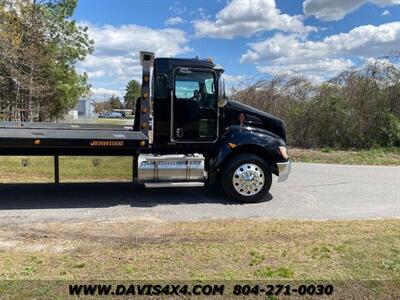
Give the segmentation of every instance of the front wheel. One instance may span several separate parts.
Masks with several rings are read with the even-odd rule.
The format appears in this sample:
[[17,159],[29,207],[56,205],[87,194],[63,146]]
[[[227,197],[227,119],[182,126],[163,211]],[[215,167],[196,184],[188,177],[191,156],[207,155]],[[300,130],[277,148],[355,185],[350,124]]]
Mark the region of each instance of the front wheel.
[[261,200],[266,197],[270,189],[272,181],[272,173],[268,163],[257,155],[249,154],[240,154],[242,155],[235,156],[225,167],[222,173],[222,185],[224,190],[227,195],[236,199],[242,202],[249,203],[259,202]]

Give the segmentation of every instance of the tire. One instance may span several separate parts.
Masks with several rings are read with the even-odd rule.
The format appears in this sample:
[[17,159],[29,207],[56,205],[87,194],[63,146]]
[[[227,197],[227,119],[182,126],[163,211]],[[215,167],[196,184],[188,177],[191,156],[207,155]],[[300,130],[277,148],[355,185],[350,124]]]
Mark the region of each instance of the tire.
[[268,163],[257,155],[249,154],[241,154],[232,158],[226,165],[222,172],[222,186],[225,193],[228,197],[231,197],[244,203],[255,203],[260,201],[268,195],[272,182],[272,173]]

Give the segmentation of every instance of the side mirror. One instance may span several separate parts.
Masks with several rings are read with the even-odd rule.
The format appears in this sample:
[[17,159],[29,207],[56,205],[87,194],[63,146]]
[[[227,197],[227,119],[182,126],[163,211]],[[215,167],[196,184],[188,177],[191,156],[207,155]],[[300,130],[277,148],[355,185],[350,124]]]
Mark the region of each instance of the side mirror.
[[225,82],[223,78],[220,78],[219,82],[218,97],[218,107],[223,107],[227,104],[227,100],[226,91]]

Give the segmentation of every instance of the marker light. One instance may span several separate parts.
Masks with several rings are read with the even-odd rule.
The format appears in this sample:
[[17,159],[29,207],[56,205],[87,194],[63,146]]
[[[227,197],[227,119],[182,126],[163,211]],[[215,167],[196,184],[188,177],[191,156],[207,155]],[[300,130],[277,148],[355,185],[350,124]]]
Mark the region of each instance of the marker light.
[[281,155],[284,159],[288,159],[289,157],[287,152],[287,148],[284,146],[279,146],[279,150]]

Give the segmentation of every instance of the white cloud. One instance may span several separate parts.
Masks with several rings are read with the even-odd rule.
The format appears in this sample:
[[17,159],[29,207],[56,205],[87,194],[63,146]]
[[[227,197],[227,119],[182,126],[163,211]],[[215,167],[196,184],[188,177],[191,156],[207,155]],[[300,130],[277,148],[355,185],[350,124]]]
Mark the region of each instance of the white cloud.
[[196,10],[191,12],[192,15],[196,14],[201,17],[199,18],[201,19],[206,19],[207,17],[204,9],[200,7],[201,8],[199,8]]
[[105,76],[106,74],[104,70],[97,70],[99,71],[87,72],[88,77],[91,78],[97,78]]
[[234,93],[241,90],[245,89],[251,85],[256,81],[260,74],[246,75],[240,74],[242,75],[232,75],[224,73],[223,75],[225,82],[226,87],[226,91],[228,95],[232,95],[232,91]]
[[382,7],[394,5],[400,5],[400,0],[334,0],[336,1],[328,0],[305,0],[303,3],[303,9],[306,16],[310,16],[312,15],[319,19],[323,21],[336,21],[342,19],[346,15],[356,10],[361,6],[368,2],[375,4]]
[[182,18],[178,16],[176,17],[172,17],[166,20],[165,23],[166,26],[171,26],[185,23],[186,21]]
[[314,82],[321,82],[346,70],[353,66],[352,60],[348,59],[332,59],[328,58],[326,59],[318,59],[314,61],[308,61],[290,64],[280,64],[261,66],[257,69],[261,72],[264,73],[277,76],[275,75],[286,74],[292,76],[305,76],[310,80]]
[[165,55],[169,56],[188,51],[190,49],[185,45],[188,41],[185,32],[181,30],[169,28],[161,29],[152,29],[147,27],[135,25],[123,25],[118,27],[110,25],[99,26],[89,25],[88,33],[95,41],[95,46],[97,53],[106,54],[110,53],[115,54],[125,53],[137,55],[139,50],[147,49],[147,50],[155,52],[160,55]]
[[132,54],[122,55],[95,55],[88,56],[85,61],[81,64],[80,69],[86,70],[90,80],[91,79],[105,77],[109,77],[113,80],[122,81],[124,85],[129,79],[134,79],[138,80],[141,75],[141,68],[140,64],[139,59]]
[[234,85],[242,82],[242,81],[246,80],[247,76],[243,75],[234,75],[224,74],[223,76],[227,85]]
[[389,10],[387,9],[383,11],[381,15],[384,16],[390,16],[391,14]]
[[187,7],[183,6],[179,1],[175,1],[169,8],[169,11],[176,15],[182,15],[186,13],[187,11]]
[[306,33],[316,29],[303,24],[303,16],[298,15],[292,16],[282,13],[276,6],[275,0],[232,0],[220,11],[216,15],[216,20],[212,21],[204,19],[193,21],[197,37],[206,37],[225,38],[230,39],[237,36],[244,36],[248,37],[258,32],[265,30],[278,30],[288,32]]
[[92,87],[91,89],[91,93],[89,97],[91,99],[98,101],[102,101],[107,100],[112,96],[119,96],[122,100],[123,94],[121,91],[114,90],[112,89],[98,88]]
[[185,31],[170,28],[160,29],[152,29],[147,27],[135,25],[112,26],[110,25],[97,26],[89,23],[81,23],[82,26],[88,26],[88,34],[94,40],[95,51],[82,62],[77,65],[79,69],[88,73],[90,79],[101,79],[108,83],[112,82],[116,85],[124,87],[129,80],[133,79],[140,80],[141,68],[139,61],[139,51],[143,50],[155,52],[157,56],[173,56],[190,51],[190,49],[187,45],[188,41]]
[[373,65],[376,67],[381,69],[385,69],[389,67],[394,67],[397,69],[399,69],[400,67],[400,63],[386,58],[366,58],[363,62],[363,66],[369,66]]
[[225,74],[223,75],[225,82],[227,91],[231,90],[232,88],[239,89],[244,85],[249,78],[249,76],[243,75],[235,75]]
[[290,35],[277,34],[273,37],[258,43],[250,44],[250,48],[241,58],[241,62],[255,62],[260,71],[271,74],[284,73],[305,75],[310,78],[318,79],[322,79],[330,77],[348,68],[353,64],[350,58],[354,58],[365,59],[371,57],[378,57],[390,54],[400,48],[400,22],[394,22],[378,26],[368,25],[357,27],[348,32],[329,36],[320,41],[312,41],[304,40],[300,37],[294,34]]

